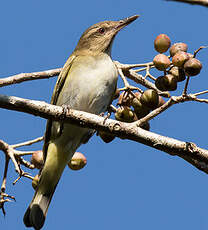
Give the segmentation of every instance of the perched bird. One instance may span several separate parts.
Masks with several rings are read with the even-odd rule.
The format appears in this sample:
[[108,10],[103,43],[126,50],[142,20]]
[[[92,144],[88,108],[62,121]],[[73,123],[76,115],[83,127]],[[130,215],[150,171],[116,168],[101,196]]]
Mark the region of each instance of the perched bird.
[[[118,75],[117,70],[111,58],[111,47],[116,34],[124,27],[139,17],[136,15],[117,21],[106,21],[98,23],[88,28],[82,35],[75,49],[65,64],[59,76],[52,96],[51,103],[60,106],[67,106],[70,108],[95,114],[99,114],[106,111],[111,102],[116,89]],[[24,222],[27,227],[32,227],[37,230],[41,229],[44,223],[48,208],[54,192],[65,167],[72,157],[77,148],[89,138],[92,130],[76,126],[72,124],[56,121],[48,120],[46,130],[44,147],[43,149],[45,161],[44,166],[40,174],[40,179],[34,196],[24,216]]]

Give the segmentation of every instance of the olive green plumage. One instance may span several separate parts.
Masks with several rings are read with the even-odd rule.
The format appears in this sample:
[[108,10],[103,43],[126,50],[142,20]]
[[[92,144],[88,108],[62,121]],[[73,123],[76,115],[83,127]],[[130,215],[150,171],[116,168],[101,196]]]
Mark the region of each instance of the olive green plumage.
[[[51,103],[55,105],[66,106],[70,108],[95,114],[99,114],[106,111],[113,97],[116,87],[118,74],[115,66],[111,58],[111,47],[115,36],[119,30],[135,20],[139,16],[134,16],[118,21],[108,21],[97,23],[86,30],[81,37],[74,51],[65,64],[59,76],[52,96]],[[24,216],[24,222],[27,227],[32,227],[37,230],[42,228],[47,212],[49,205],[56,187],[64,169],[78,147],[86,141],[92,130],[85,128],[78,127],[72,124],[48,120],[46,130],[44,148],[43,148],[45,163],[40,175],[40,179],[34,196]]]

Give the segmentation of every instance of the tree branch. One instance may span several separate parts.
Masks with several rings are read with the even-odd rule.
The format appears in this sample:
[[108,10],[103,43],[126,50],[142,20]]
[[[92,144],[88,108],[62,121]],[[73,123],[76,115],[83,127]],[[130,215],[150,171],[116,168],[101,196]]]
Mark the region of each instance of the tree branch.
[[40,72],[27,73],[23,73],[15,75],[5,78],[0,78],[0,87],[7,86],[13,84],[21,83],[21,82],[25,81],[41,79],[44,79],[59,75],[60,72],[62,68],[58,68],[56,69],[48,70]]
[[[181,141],[171,138],[156,134],[157,133],[150,132],[138,127],[136,123],[128,123],[116,121],[117,120],[108,119],[92,114],[80,111],[73,110],[69,108],[66,110],[59,106],[52,105],[41,101],[29,100],[10,96],[0,95],[0,107],[11,110],[19,111],[42,117],[46,119],[60,120],[74,124],[82,127],[94,129],[111,133],[118,137],[123,139],[127,139],[141,143],[151,147],[165,152],[171,155],[176,155],[184,159],[199,169],[207,173],[208,173],[208,150],[203,149],[198,147],[192,143]],[[177,97],[174,97],[174,101],[180,102],[189,101],[195,101],[195,97],[191,95],[186,95],[186,97],[181,96]]]
[[[169,97],[170,96],[169,92],[163,92],[157,89],[155,85],[140,74],[137,73],[138,70],[134,70],[131,68],[140,67],[146,67],[142,70],[148,70],[146,69],[152,67],[152,62],[148,63],[140,64],[122,64],[117,61],[114,61],[115,64],[119,71],[123,71],[126,77],[127,77],[137,83],[149,88],[156,90],[161,95],[165,97]],[[58,69],[53,69],[39,72],[27,73],[23,73],[11,76],[4,78],[0,78],[0,87],[8,86],[8,85],[20,83],[27,81],[33,80],[44,79],[52,77],[59,75],[62,69],[63,68],[56,68]]]
[[194,5],[199,5],[203,6],[208,7],[208,0],[165,0],[168,1],[174,1],[179,2],[186,3]]

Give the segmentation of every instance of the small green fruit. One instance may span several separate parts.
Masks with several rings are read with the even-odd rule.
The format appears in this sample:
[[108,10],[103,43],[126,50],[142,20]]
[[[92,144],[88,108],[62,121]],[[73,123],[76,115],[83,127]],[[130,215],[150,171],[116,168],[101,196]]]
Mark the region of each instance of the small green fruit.
[[39,180],[39,175],[38,174],[33,178],[32,182],[32,186],[34,190],[36,190]]
[[115,114],[115,116],[116,120],[126,122],[134,122],[132,121],[136,120],[136,114],[132,111],[130,107],[126,106],[122,106],[118,108]]
[[150,109],[141,103],[140,100],[141,94],[139,93],[135,93],[135,97],[136,96],[132,101],[132,105],[136,114],[137,118],[139,119],[147,115],[150,111]]
[[144,91],[140,98],[140,102],[144,105],[151,109],[154,109],[158,107],[159,100],[159,96],[157,92],[158,91],[156,91],[152,89],[148,89]]

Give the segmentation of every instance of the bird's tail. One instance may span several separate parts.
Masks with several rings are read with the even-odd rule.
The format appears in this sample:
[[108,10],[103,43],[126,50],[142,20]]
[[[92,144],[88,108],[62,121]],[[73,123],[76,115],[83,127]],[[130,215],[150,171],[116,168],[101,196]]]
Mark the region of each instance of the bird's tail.
[[33,200],[26,211],[24,217],[24,222],[27,228],[28,227],[34,227],[35,230],[37,230],[41,229],[44,224],[48,208],[52,198],[55,188],[54,189],[51,193],[47,194],[43,194],[39,191],[37,191],[33,199]]
[[51,200],[63,171],[65,167],[68,162],[70,156],[69,155],[73,155],[72,153],[68,155],[64,153],[61,150],[61,148],[58,148],[54,143],[50,143],[48,147],[46,162],[45,161],[44,167],[41,173],[39,182],[37,187],[36,192],[28,208],[25,213],[23,220],[26,227],[32,227],[36,230],[37,230],[41,229],[44,224],[49,205],[50,205]]

